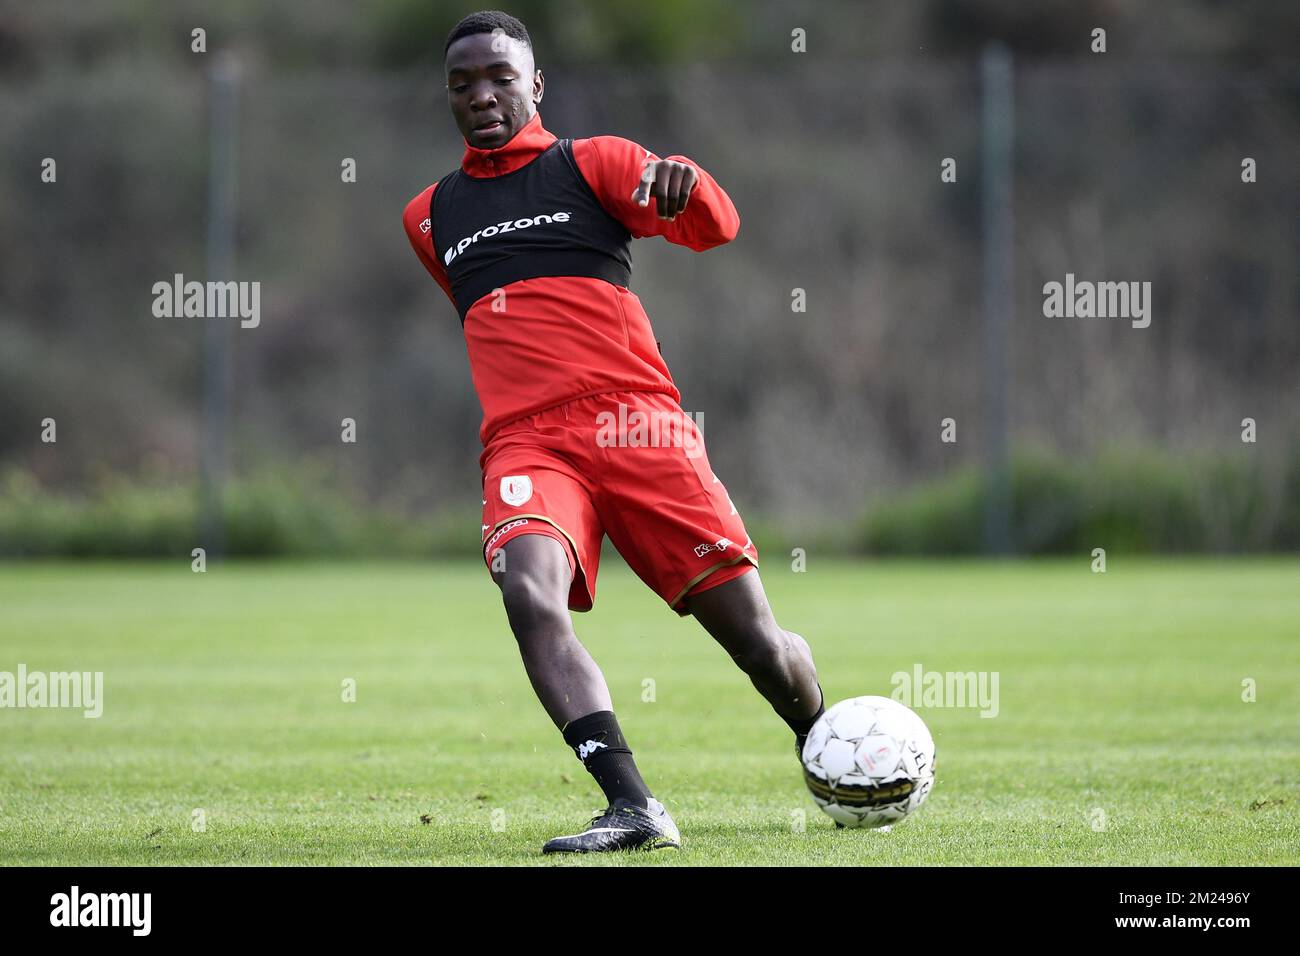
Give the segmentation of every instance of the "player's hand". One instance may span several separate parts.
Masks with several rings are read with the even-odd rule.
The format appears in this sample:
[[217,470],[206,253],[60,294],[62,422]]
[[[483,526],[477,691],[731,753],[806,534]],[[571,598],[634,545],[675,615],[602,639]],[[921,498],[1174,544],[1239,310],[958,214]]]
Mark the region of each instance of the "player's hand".
[[631,197],[638,206],[647,207],[652,196],[655,200],[659,218],[671,221],[684,211],[698,177],[694,168],[689,164],[673,160],[655,160],[647,158],[640,182]]

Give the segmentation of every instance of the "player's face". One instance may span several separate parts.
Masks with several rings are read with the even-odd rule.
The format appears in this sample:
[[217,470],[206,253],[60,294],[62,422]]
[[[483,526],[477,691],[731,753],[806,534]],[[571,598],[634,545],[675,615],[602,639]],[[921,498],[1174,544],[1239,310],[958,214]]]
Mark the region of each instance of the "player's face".
[[543,80],[541,72],[536,70],[531,50],[519,41],[501,34],[475,34],[458,39],[448,50],[445,64],[449,104],[461,133],[469,145],[483,149],[491,149],[504,145],[531,119],[542,98]]

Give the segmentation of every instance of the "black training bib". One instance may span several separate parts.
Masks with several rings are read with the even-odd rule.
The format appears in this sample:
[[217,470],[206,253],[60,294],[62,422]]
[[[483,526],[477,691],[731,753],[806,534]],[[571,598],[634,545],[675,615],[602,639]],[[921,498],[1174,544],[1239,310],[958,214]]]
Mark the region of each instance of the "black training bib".
[[598,278],[627,288],[631,275],[630,232],[606,212],[580,172],[572,154],[571,139],[555,141],[526,166],[498,177],[474,178],[459,169],[439,181],[430,204],[433,249],[447,271],[462,325],[471,305],[494,290],[517,280],[547,276],[580,276]]

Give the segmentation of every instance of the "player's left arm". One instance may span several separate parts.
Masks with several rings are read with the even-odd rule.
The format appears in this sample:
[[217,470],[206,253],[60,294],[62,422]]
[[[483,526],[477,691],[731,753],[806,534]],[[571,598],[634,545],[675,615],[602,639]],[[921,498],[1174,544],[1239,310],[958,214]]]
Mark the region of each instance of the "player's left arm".
[[739,216],[730,197],[707,171],[685,156],[675,155],[662,159],[632,141],[614,135],[575,140],[572,148],[578,168],[607,212],[625,225],[634,238],[657,236],[700,252],[733,240],[739,230]]
[[430,274],[438,283],[454,305],[455,301],[449,277],[445,267],[438,259],[432,240],[431,198],[437,187],[436,183],[424,190],[410,201],[405,208],[403,215],[403,226],[409,241],[418,258]]

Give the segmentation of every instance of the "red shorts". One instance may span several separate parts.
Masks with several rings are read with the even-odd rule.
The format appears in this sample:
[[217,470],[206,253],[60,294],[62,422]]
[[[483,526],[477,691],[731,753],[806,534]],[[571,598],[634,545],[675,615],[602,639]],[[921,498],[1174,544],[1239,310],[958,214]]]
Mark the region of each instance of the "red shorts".
[[507,424],[490,438],[482,456],[484,561],[491,567],[492,555],[515,536],[534,533],[552,536],[566,546],[573,575],[568,607],[583,612],[593,606],[602,540],[605,534],[635,573],[681,615],[683,597],[724,583],[757,566],[757,552],[723,485],[711,471],[697,423],[667,394],[651,392],[610,392],[579,398]]

